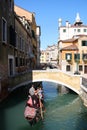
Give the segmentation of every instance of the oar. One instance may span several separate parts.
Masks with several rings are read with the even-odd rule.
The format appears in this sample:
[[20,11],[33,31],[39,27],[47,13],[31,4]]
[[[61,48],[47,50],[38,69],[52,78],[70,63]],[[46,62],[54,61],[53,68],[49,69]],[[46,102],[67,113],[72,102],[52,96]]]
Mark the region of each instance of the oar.
[[43,115],[42,106],[42,104],[39,96],[40,107],[41,115],[42,120],[43,119]]

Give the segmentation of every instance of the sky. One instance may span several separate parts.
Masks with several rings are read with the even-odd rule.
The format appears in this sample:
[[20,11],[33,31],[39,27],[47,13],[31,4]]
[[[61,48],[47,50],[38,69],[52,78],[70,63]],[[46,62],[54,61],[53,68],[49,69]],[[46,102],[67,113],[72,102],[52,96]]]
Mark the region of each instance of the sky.
[[41,44],[41,50],[44,50],[48,47],[46,46],[50,46],[54,44],[57,44],[58,40],[58,19],[61,18],[62,20],[62,25],[65,25],[65,22],[68,21],[72,24],[74,24],[76,18],[76,14],[79,13],[81,20],[86,26],[87,24],[87,0],[14,0],[15,5],[17,5],[25,9],[30,12],[35,12],[36,15],[35,16],[37,26],[40,26],[41,28],[41,38],[40,36]]

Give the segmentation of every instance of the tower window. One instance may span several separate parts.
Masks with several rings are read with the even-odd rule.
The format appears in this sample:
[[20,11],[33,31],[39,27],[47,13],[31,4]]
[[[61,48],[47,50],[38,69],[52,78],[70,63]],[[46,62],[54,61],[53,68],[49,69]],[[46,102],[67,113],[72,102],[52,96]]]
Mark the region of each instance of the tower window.
[[87,32],[87,29],[82,30],[85,32]]
[[76,31],[80,32],[82,30],[79,29]]
[[63,29],[63,32],[66,32],[66,29]]

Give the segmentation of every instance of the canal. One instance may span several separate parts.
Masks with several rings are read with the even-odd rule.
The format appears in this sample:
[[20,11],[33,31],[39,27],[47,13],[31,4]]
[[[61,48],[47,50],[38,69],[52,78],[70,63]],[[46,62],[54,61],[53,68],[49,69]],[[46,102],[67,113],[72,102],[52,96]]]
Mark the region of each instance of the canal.
[[82,102],[78,96],[74,93],[63,94],[59,93],[57,87],[58,85],[54,83],[48,82],[43,82],[44,93],[45,97],[45,104],[46,110],[43,121],[41,121],[37,124],[35,126],[31,127],[25,119],[24,116],[24,111],[27,95],[27,87],[16,90],[12,93],[10,95],[4,102],[0,104],[0,130],[87,130],[87,108],[83,106]]

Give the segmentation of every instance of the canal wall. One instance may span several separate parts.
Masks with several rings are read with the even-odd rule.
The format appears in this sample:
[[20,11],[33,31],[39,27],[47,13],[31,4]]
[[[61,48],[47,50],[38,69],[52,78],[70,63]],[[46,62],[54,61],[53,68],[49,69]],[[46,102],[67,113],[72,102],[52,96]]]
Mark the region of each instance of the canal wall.
[[82,77],[84,78],[82,78],[81,91],[80,96],[85,106],[87,107],[87,78]]
[[4,99],[8,97],[9,93],[15,89],[20,86],[25,85],[31,82],[32,82],[32,71],[30,71],[23,73],[23,72],[14,76],[10,77],[4,79],[0,78],[0,102],[4,100]]
[[[33,79],[32,72],[33,71],[30,71],[23,73],[15,75],[16,76],[9,77],[7,80],[6,78],[3,82],[0,78],[0,102],[4,100],[4,99],[8,97],[8,96],[11,92],[19,87],[24,86],[28,84],[29,88],[30,87],[32,82],[33,82],[32,79]],[[34,84],[35,88],[36,87],[40,85],[41,85],[42,82],[38,82],[40,81],[32,83]]]
[[82,100],[84,105],[87,107],[87,92],[83,89],[82,88],[81,95],[80,96]]
[[13,77],[10,77],[9,80],[9,86],[8,87],[9,91],[13,90],[13,89],[23,85],[25,85],[31,82],[32,82],[32,71],[30,71],[28,72],[19,74]]

